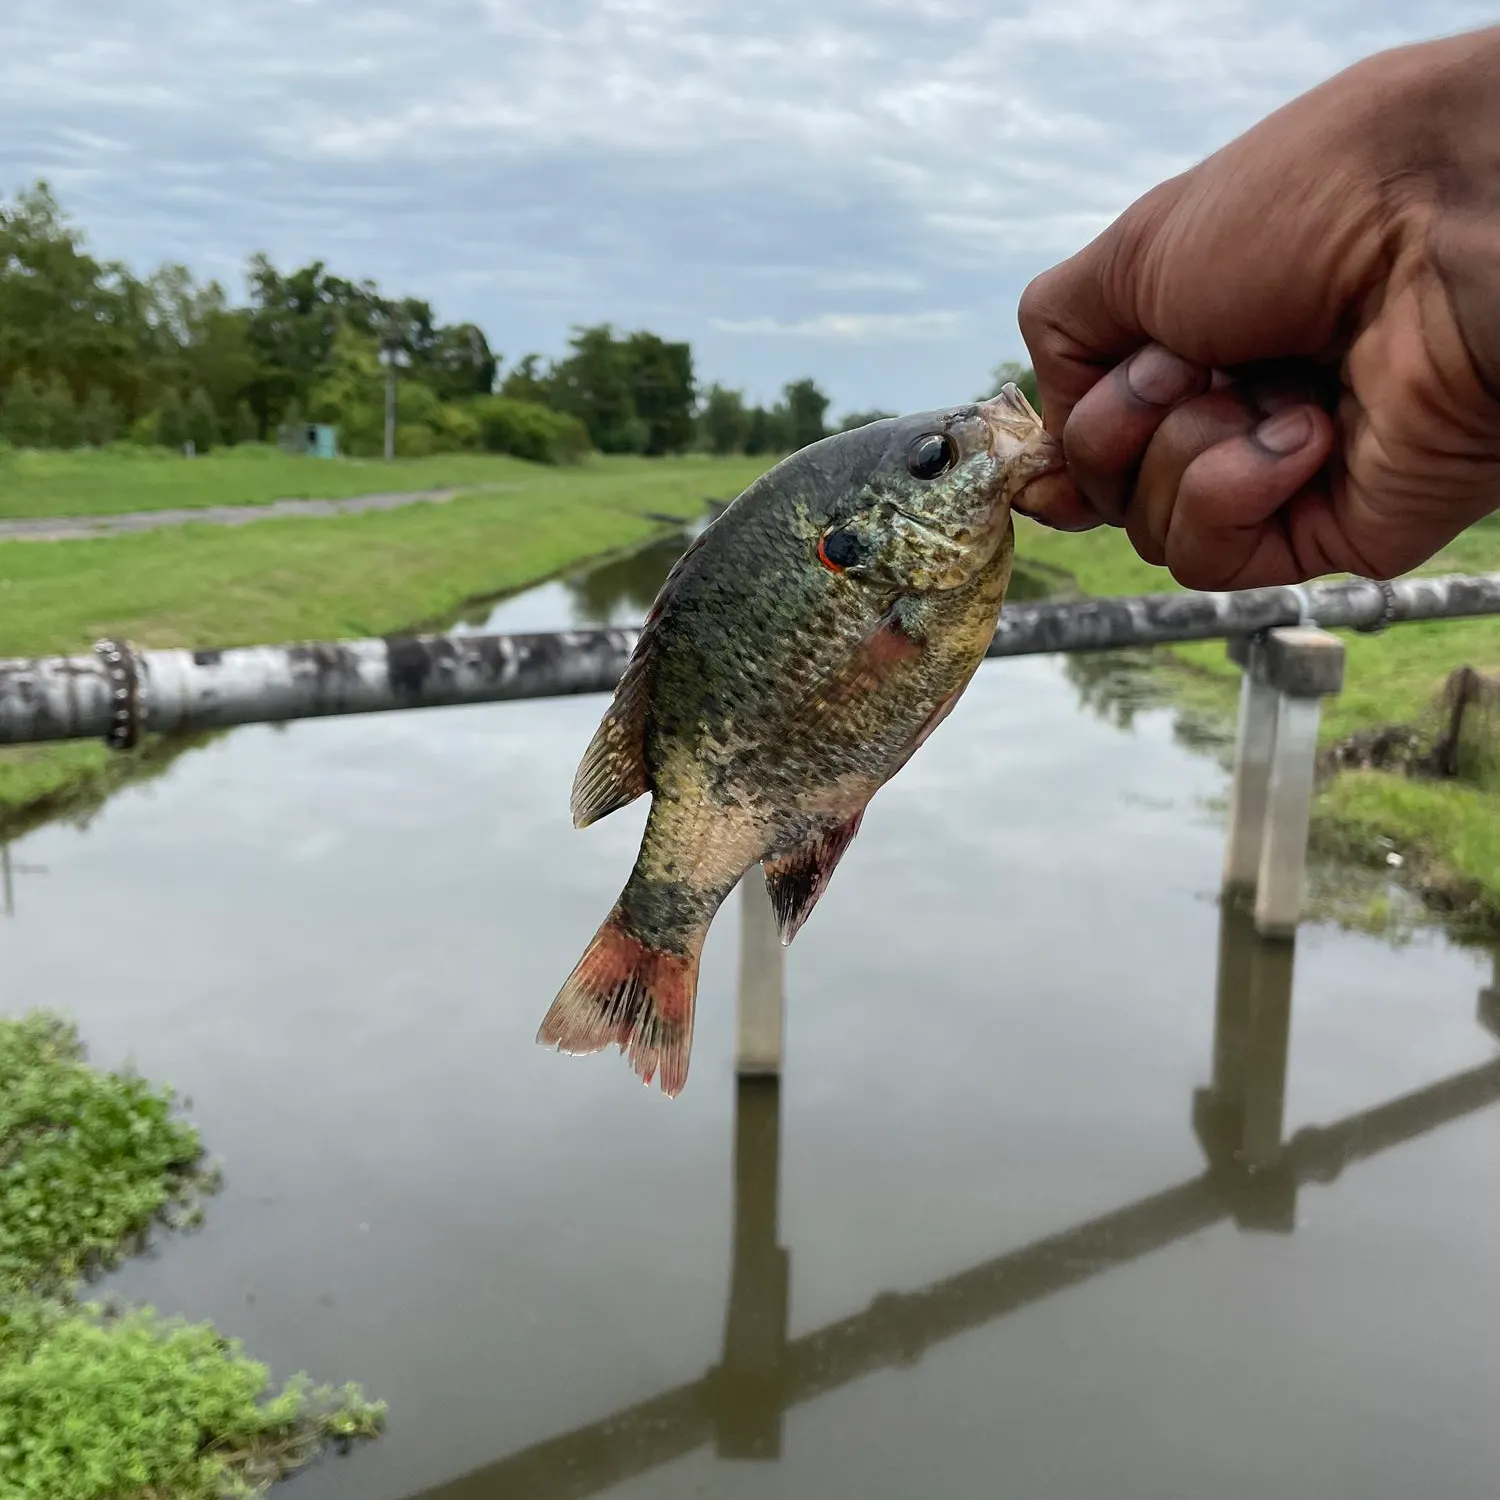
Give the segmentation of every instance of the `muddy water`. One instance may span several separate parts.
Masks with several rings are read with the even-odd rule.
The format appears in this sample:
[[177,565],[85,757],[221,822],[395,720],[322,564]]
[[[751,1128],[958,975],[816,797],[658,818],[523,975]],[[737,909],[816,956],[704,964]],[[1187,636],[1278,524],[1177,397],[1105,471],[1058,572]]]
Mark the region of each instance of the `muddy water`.
[[[739,906],[726,907],[709,940],[690,1084],[675,1103],[641,1089],[616,1055],[570,1060],[534,1046],[536,1023],[629,869],[643,806],[576,834],[566,819],[569,780],[603,704],[589,698],[242,730],[183,758],[162,781],[117,796],[87,831],[47,827],[13,846],[14,914],[0,925],[0,991],[7,1009],[42,1003],[77,1015],[98,1061],[126,1062],[182,1087],[227,1176],[204,1229],[125,1269],[122,1292],[223,1326],[279,1371],[357,1378],[393,1408],[389,1435],[292,1483],[294,1500],[544,1500],[548,1497],[1203,1497],[1492,1497],[1500,1447],[1500,1202],[1492,1189],[1500,1135],[1500,1050],[1477,1018],[1491,960],[1432,938],[1401,948],[1311,927],[1293,955],[1260,948],[1215,905],[1222,770],[1177,743],[1167,713],[1141,712],[1127,732],[1086,710],[1058,661],[988,663],[953,716],[877,803],[820,908],[787,957],[788,1053],[781,1088],[734,1085],[732,1031]],[[679,543],[507,602],[488,623],[513,630],[640,616]]]

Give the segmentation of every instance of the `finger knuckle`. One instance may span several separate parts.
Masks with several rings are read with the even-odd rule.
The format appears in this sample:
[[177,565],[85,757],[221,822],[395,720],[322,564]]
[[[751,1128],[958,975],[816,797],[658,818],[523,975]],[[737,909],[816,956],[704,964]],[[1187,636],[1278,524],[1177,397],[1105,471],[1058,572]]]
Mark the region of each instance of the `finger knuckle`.
[[1057,272],[1048,271],[1033,279],[1022,292],[1018,305],[1017,322],[1024,339],[1035,357],[1051,353],[1065,342],[1059,323],[1060,300],[1056,294]]

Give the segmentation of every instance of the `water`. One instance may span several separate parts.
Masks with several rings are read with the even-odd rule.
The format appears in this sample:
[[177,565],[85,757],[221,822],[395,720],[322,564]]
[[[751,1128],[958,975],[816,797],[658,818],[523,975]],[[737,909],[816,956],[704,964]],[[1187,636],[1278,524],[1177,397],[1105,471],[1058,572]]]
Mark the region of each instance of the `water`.
[[[8,1009],[47,1004],[77,1016],[97,1062],[134,1064],[184,1090],[227,1179],[201,1233],[172,1239],[115,1278],[124,1295],[218,1323],[279,1372],[356,1379],[392,1405],[389,1435],[292,1482],[288,1500],[544,1500],[554,1497],[1142,1497],[1491,1497],[1500,1442],[1492,1411],[1500,1332],[1500,1206],[1491,1187],[1500,1131],[1498,1048],[1477,1017],[1491,961],[1432,937],[1402,949],[1316,927],[1303,931],[1291,973],[1216,907],[1223,771],[1178,743],[1166,712],[1139,713],[1127,732],[1084,710],[1062,663],[1024,659],[986,665],[953,716],[877,802],[819,909],[787,956],[788,1058],[781,1088],[732,1080],[738,904],[727,906],[710,934],[690,1082],[675,1103],[640,1087],[616,1053],[571,1060],[532,1044],[539,1018],[625,877],[645,813],[637,805],[580,834],[567,823],[568,786],[603,703],[591,697],[241,730],[182,758],[162,780],[118,795],[87,830],[49,826],[13,846],[13,916],[0,925],[0,990]],[[505,630],[639,618],[680,544],[509,600],[487,622]]]

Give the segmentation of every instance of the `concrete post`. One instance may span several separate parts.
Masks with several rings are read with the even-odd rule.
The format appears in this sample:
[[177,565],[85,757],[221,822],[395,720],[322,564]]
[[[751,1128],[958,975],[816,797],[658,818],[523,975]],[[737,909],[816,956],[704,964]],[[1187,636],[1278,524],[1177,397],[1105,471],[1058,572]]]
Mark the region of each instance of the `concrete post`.
[[1477,1020],[1495,1038],[1500,1041],[1500,946],[1496,946],[1492,958],[1492,975],[1490,984],[1480,990],[1477,1008]]
[[741,882],[740,965],[737,998],[736,1073],[742,1077],[777,1077],[781,1072],[783,1056],[785,950],[781,944],[773,909],[758,865]]
[[1248,894],[1254,891],[1260,866],[1273,752],[1276,738],[1278,698],[1275,688],[1262,679],[1258,669],[1263,646],[1256,638],[1237,637],[1230,640],[1228,655],[1243,668],[1243,672],[1230,805],[1230,817],[1222,881],[1224,891],[1231,895]]
[[1315,778],[1321,698],[1338,693],[1342,687],[1345,653],[1343,642],[1328,632],[1307,625],[1270,630],[1257,654],[1256,671],[1277,691],[1276,725],[1254,906],[1255,928],[1262,937],[1286,938],[1296,934],[1305,893],[1306,850]]

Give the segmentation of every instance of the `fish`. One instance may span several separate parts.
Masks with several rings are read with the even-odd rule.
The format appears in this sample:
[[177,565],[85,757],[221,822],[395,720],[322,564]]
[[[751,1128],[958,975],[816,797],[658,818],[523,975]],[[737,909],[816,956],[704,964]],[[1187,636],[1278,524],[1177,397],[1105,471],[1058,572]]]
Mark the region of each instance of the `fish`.
[[573,825],[581,830],[649,793],[651,802],[637,856],[623,890],[544,1016],[535,1040],[560,1052],[584,1056],[616,1045],[644,1084],[676,1098],[688,1077],[702,948],[717,910],[747,872],[760,864],[783,946],[791,943],[828,887],[876,792],[898,773],[957,704],[992,642],[1013,566],[1012,503],[1030,481],[1065,466],[1060,446],[1014,383],[987,400],[881,420],[813,442],[777,463],[740,493],[693,541],[672,568],[643,623],[627,665],[577,769],[569,802]]

